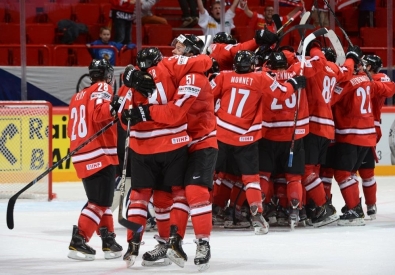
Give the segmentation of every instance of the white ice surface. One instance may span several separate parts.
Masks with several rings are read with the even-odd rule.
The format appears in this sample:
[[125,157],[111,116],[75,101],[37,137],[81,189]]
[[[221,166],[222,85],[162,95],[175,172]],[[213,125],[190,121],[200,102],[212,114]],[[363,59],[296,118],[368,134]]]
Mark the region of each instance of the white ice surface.
[[[286,227],[271,227],[267,235],[255,236],[252,230],[234,231],[214,227],[210,241],[212,252],[211,267],[203,273],[228,275],[233,274],[250,275],[265,274],[279,274],[306,275],[310,274],[325,275],[343,274],[352,275],[395,274],[395,177],[377,177],[378,187],[377,219],[373,221],[366,217],[366,225],[359,227],[341,227],[334,224],[316,229],[310,227],[298,228],[292,232]],[[189,258],[183,270],[174,264],[164,267],[141,267],[141,257],[143,253],[154,248],[156,241],[152,238],[156,232],[147,232],[144,236],[145,245],[140,246],[140,254],[132,269],[126,269],[123,259],[105,260],[101,248],[101,239],[94,235],[89,244],[97,250],[95,261],[89,262],[76,261],[67,258],[69,244],[71,237],[72,225],[77,223],[79,213],[85,202],[85,194],[81,183],[55,183],[53,188],[58,198],[51,202],[26,200],[18,199],[14,208],[15,227],[12,231],[8,229],[6,223],[6,210],[8,200],[0,200],[0,274],[81,274],[85,275],[132,274],[198,274],[197,268],[193,263],[196,246],[193,242],[194,236],[192,229],[189,225],[184,241],[184,249]],[[118,242],[127,250],[126,230],[115,221],[115,227]],[[334,205],[339,212],[344,203],[337,185],[335,183],[332,188]],[[362,199],[365,211],[364,199]]]

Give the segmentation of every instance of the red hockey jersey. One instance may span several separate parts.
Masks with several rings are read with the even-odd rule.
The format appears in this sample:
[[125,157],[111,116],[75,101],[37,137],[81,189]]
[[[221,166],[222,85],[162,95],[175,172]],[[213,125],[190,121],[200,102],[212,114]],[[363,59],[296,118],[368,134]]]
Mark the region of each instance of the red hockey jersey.
[[376,133],[372,108],[372,97],[387,97],[393,95],[393,90],[384,83],[376,81],[370,81],[368,77],[364,74],[356,74],[349,81],[338,84],[335,88],[333,96],[333,101],[335,104],[333,108],[333,112],[335,124],[335,138],[337,142],[342,142],[361,146],[372,147],[376,145]]
[[[127,91],[124,104],[123,109],[127,109],[131,104],[133,108],[141,104],[152,104],[156,106],[150,106],[150,115],[155,120],[138,123],[131,128],[130,137],[130,147],[136,152],[142,154],[152,154],[173,151],[192,142],[187,132],[187,117],[178,115],[173,113],[170,117],[172,110],[165,114],[167,108],[160,108],[160,105],[165,105],[172,101],[176,98],[177,92],[176,86],[188,72],[203,72],[208,70],[212,65],[212,61],[210,57],[203,55],[194,57],[174,56],[165,58],[155,66],[152,67],[147,70],[153,77],[157,88],[150,99],[145,98],[138,92],[131,89]],[[164,123],[158,122],[163,119]]]
[[[106,125],[114,119],[110,113],[110,103],[112,99],[113,93],[112,87],[108,84],[104,82],[98,82],[83,90],[78,93],[73,95],[69,105],[69,118],[67,132],[70,142],[70,150],[73,150],[100,130]],[[118,164],[117,151],[117,132],[116,123],[113,126],[88,144],[71,157],[79,178],[85,178],[97,172],[107,166]]]
[[217,139],[224,143],[236,146],[243,146],[258,141],[262,136],[262,95],[267,96],[269,101],[278,98],[284,100],[292,95],[294,90],[291,84],[287,83],[281,84],[278,82],[266,72],[255,72],[240,74],[233,71],[222,71],[216,78],[211,81],[213,88],[215,101],[220,100],[219,108],[216,113],[217,117]]

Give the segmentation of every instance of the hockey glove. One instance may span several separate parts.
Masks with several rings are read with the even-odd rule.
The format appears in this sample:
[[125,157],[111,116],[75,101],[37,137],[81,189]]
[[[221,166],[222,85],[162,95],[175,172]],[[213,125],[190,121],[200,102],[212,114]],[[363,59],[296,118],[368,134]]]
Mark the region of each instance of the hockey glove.
[[112,101],[110,103],[110,112],[113,117],[115,117],[120,107],[123,100],[123,97],[119,97],[118,95],[114,95]]
[[255,39],[256,43],[260,46],[265,45],[271,45],[277,42],[279,38],[278,37],[275,33],[273,33],[266,29],[262,30],[257,30],[255,34]]
[[293,87],[295,91],[299,89],[305,88],[306,86],[306,77],[304,76],[295,76],[295,77],[288,79],[286,82],[290,83]]
[[153,104],[148,104],[146,105],[140,105],[136,108],[125,110],[122,113],[121,120],[126,126],[128,122],[128,120],[130,120],[130,126],[133,126],[140,122],[152,120],[150,116],[150,114],[149,107]]
[[355,64],[359,64],[362,56],[363,54],[359,46],[353,45],[355,46],[349,46],[346,54],[346,58],[351,58],[353,59]]
[[130,88],[133,88],[143,95],[145,97],[150,98],[156,87],[155,83],[152,77],[149,73],[138,70],[132,65],[128,65],[125,70],[123,77],[123,79],[124,85]]

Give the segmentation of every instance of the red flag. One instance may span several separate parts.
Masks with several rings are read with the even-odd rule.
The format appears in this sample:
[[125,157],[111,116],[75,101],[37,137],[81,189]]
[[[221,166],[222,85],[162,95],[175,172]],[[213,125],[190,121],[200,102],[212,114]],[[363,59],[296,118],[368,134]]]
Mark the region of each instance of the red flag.
[[358,3],[362,0],[337,0],[336,5],[336,9],[339,10],[345,7],[355,3]]

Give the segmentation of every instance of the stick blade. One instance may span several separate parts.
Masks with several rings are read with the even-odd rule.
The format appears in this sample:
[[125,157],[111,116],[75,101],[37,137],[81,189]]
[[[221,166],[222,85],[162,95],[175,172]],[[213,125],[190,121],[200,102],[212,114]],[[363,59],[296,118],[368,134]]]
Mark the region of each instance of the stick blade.
[[282,26],[282,22],[280,16],[277,14],[273,14],[272,19],[276,26],[276,28],[277,30],[281,28]]
[[14,207],[16,202],[17,196],[16,198],[14,194],[13,198],[12,196],[8,202],[6,216],[7,226],[11,231],[14,227],[14,216],[13,218]]

